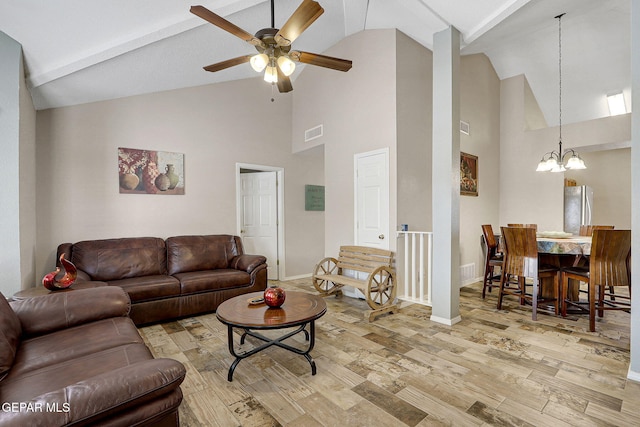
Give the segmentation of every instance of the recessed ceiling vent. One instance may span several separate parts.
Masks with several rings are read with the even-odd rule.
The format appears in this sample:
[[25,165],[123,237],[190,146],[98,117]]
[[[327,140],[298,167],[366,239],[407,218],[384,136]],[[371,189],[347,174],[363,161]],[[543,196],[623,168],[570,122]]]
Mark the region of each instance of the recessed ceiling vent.
[[315,139],[319,138],[323,136],[323,125],[319,125],[317,126],[309,129],[305,131],[305,142],[308,142]]

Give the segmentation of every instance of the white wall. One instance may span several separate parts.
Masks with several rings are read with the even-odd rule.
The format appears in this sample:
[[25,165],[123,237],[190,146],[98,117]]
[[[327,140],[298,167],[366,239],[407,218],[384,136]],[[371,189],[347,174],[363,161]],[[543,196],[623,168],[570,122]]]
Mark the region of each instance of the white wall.
[[[394,235],[396,221],[396,77],[395,56],[396,30],[374,30],[361,32],[346,38],[324,54],[352,60],[353,68],[345,73],[306,65],[304,72],[294,81],[292,135],[293,151],[297,152],[316,145],[324,144],[325,208],[325,229],[324,250],[327,255],[335,255],[341,245],[354,244],[354,195],[353,184],[354,154],[389,147],[390,159],[390,197],[391,203],[390,222],[392,228],[387,235]],[[304,131],[319,124],[324,124],[324,136],[309,143],[304,143]],[[395,249],[395,238],[390,245]]]
[[631,229],[631,148],[626,148],[592,152],[580,152],[581,156],[588,168],[588,174],[581,171],[568,171],[564,174],[566,178],[576,179],[578,185],[589,185],[594,192],[593,224],[614,225],[616,229]]
[[397,95],[396,115],[397,127],[397,155],[398,163],[397,212],[399,224],[407,224],[410,231],[432,231],[432,192],[431,185],[432,163],[432,139],[433,53],[402,33],[397,31],[396,50],[397,61],[396,65],[397,73],[396,87]]
[[[640,49],[637,48],[640,44],[640,0],[632,0],[632,20],[631,24],[632,32],[632,48],[631,52],[632,74],[632,103],[636,108],[632,115],[632,135],[631,154],[632,164],[636,166],[632,170],[632,186],[634,190],[631,197],[632,201],[632,283],[636,283],[636,290],[640,279],[640,255],[638,251],[640,244],[640,191],[640,171],[637,167],[640,163],[640,113],[637,108],[640,104]],[[630,350],[631,355],[628,378],[640,382],[640,309],[640,292],[632,292],[632,300]]]
[[[258,78],[157,93],[38,112],[37,153],[38,248],[37,253],[38,277],[53,268],[57,244],[79,240],[136,236],[155,236],[163,238],[174,235],[236,233],[235,166],[237,162],[285,168],[285,199],[286,277],[308,272],[315,261],[323,255],[321,250],[309,243],[323,227],[322,218],[304,213],[304,184],[307,179],[317,181],[322,179],[322,151],[291,155],[291,95],[284,95],[271,102],[271,87]],[[117,147],[146,149],[185,153],[185,196],[119,194],[117,167]]]
[[470,128],[469,135],[460,133],[460,151],[478,156],[478,197],[460,195],[460,266],[475,264],[475,277],[482,277],[484,266],[480,241],[482,224],[491,224],[496,232],[499,222],[500,152],[500,81],[488,57],[482,54],[461,56],[460,71],[460,119],[468,123]]
[[[501,81],[500,156],[500,224],[515,223],[537,223],[540,230],[563,230],[563,196],[564,174],[535,172],[537,164],[544,153],[558,148],[558,127],[526,131],[525,126],[524,96],[526,91],[526,79],[522,75]],[[563,125],[563,148],[569,148],[630,141],[630,114],[570,124]],[[625,176],[626,164],[620,164],[620,175],[608,176],[602,171],[597,171],[587,163],[588,169],[574,172],[573,177],[581,183],[587,176],[598,176],[614,185],[619,180],[618,176]],[[615,219],[621,223],[630,221]]]
[[36,113],[24,76],[23,62],[21,57],[20,62],[20,81],[19,96],[20,101],[19,146],[19,205],[20,225],[19,229],[20,235],[20,283],[22,290],[31,287],[33,283],[40,281],[36,276],[36,244],[37,240],[36,225],[36,213],[37,209],[36,196]]
[[[354,60],[353,69],[344,74],[308,66],[295,83],[293,111],[293,150],[297,152],[325,144],[325,172],[327,201],[325,251],[327,255],[334,254],[339,245],[353,243],[353,154],[391,146],[392,182],[392,209],[397,209],[397,220],[391,220],[390,236],[400,223],[408,223],[411,230],[431,231],[431,165],[433,65],[431,52],[400,32],[389,30],[363,31],[344,40],[330,50],[327,54]],[[463,119],[471,124],[472,134],[460,136],[462,150],[480,156],[480,197],[461,197],[462,212],[473,212],[473,215],[461,215],[461,264],[479,263],[481,256],[479,241],[480,225],[486,223],[498,225],[500,114],[499,96],[500,82],[488,58],[483,55],[470,55],[461,58],[461,112]],[[304,143],[304,131],[320,124],[324,125],[324,137]],[[387,64],[381,64],[379,58],[389,59]],[[481,266],[477,264],[476,271],[479,276]]]
[[21,49],[20,45],[0,31],[0,99],[2,99],[2,110],[0,114],[0,147],[2,151],[0,158],[0,169],[4,176],[4,182],[0,189],[0,212],[2,219],[0,223],[0,234],[3,238],[3,243],[0,248],[0,269],[3,273],[3,278],[0,289],[7,298],[18,290],[21,277],[20,241],[19,236],[20,225],[19,210],[19,124],[19,94],[20,64],[22,60]]
[[0,170],[3,176],[0,188],[0,234],[4,240],[0,252],[0,270],[3,276],[0,291],[7,297],[24,287],[28,287],[34,281],[35,239],[35,111],[30,97],[25,86],[22,51],[21,45],[0,31],[0,98],[2,102],[0,106],[0,148],[2,152],[0,159]]

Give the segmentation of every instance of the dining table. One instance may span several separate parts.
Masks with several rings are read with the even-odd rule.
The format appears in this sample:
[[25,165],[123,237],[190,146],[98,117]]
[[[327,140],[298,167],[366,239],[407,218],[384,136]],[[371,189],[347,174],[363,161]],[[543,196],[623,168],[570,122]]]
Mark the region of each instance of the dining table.
[[589,256],[591,251],[592,236],[570,236],[561,238],[553,237],[542,237],[538,236],[537,239],[538,253],[541,254],[567,255],[582,256]]
[[[587,264],[591,250],[592,236],[575,236],[568,233],[547,233],[537,233],[537,244],[540,264],[550,264],[559,267],[575,266]],[[577,300],[579,296],[579,283],[570,279],[568,298],[572,300]],[[541,293],[543,297],[552,297],[553,289],[552,285],[544,280],[541,284]]]
[[[591,250],[592,236],[579,236],[568,233],[560,232],[538,232],[536,238],[540,264],[549,264],[560,268],[562,267],[583,265],[587,263]],[[548,298],[553,298],[553,287],[550,279],[541,281],[541,296]],[[578,297],[579,291],[579,284],[571,280],[569,286],[569,293],[568,298],[575,301]],[[499,243],[498,249],[501,253],[503,250],[503,242],[500,235],[495,235]]]
[[[539,255],[551,255],[555,256],[562,255],[573,255],[575,258],[586,257],[590,255],[591,250],[592,236],[580,236],[568,235],[565,237],[549,237],[543,233],[538,233],[536,241]],[[501,235],[495,235],[498,242],[498,251],[503,253],[503,243]]]

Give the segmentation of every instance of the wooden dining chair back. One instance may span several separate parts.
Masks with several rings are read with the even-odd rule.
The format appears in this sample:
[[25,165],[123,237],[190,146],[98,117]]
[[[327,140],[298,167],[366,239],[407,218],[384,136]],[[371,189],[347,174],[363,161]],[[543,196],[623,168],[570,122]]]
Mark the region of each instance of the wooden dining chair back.
[[[514,295],[519,297],[521,305],[529,302],[532,306],[532,319],[537,321],[537,309],[540,302],[554,302],[556,315],[559,311],[558,293],[559,285],[559,269],[552,266],[539,266],[538,253],[535,228],[526,227],[500,227],[504,243],[505,256],[500,284],[497,309],[502,309],[502,303],[504,295]],[[540,279],[551,278],[553,282],[553,298],[542,299],[540,289]],[[532,279],[531,284],[527,283],[527,278]],[[531,286],[531,291],[527,292],[527,286]]]
[[537,224],[508,224],[508,227],[525,228],[532,228],[537,231]]
[[[589,328],[591,332],[595,332],[595,318],[603,316],[605,310],[621,310],[630,311],[631,286],[629,264],[629,260],[631,249],[631,230],[595,229],[593,234],[590,258],[588,267],[564,267],[562,273],[562,289],[561,293],[562,307],[562,315],[566,316],[568,306],[576,307],[589,314]],[[587,295],[587,301],[573,301],[568,298],[569,278],[587,283],[587,289],[580,292]],[[627,287],[627,295],[614,292],[615,287]]]
[[606,229],[613,230],[615,226],[601,225],[581,225],[579,231],[579,235],[582,236],[592,236],[593,232],[593,230],[600,229]]
[[[485,298],[487,287],[491,293],[493,286],[499,286],[500,277],[502,273],[503,259],[502,253],[498,252],[498,242],[494,233],[491,224],[482,225],[485,255],[485,265],[483,283],[482,298]],[[496,267],[500,268],[500,273],[498,276],[495,271]]]

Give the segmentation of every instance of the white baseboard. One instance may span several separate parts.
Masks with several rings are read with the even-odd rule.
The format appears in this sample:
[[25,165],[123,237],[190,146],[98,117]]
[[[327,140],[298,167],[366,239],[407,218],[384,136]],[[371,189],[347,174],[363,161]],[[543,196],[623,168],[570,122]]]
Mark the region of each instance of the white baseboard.
[[455,318],[451,319],[444,318],[432,315],[430,318],[431,321],[449,326],[452,326],[457,323],[461,321],[461,316],[456,316]]
[[284,277],[286,278],[281,279],[281,281],[287,281],[294,280],[303,279],[307,278],[312,277],[312,273],[307,273],[309,274],[306,274],[294,276]]
[[640,382],[640,372],[632,371],[630,367],[629,369],[627,379],[637,382]]

